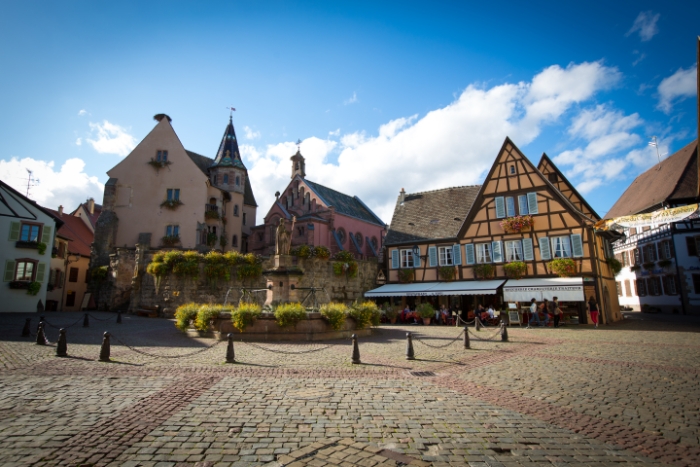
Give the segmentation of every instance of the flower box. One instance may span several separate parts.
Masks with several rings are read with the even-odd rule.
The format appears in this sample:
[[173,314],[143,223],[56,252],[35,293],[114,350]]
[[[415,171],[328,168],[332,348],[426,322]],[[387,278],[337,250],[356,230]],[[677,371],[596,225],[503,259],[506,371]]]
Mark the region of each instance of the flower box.
[[534,218],[530,215],[519,216],[509,217],[503,220],[500,224],[504,231],[514,233],[525,231],[529,230],[534,224]]

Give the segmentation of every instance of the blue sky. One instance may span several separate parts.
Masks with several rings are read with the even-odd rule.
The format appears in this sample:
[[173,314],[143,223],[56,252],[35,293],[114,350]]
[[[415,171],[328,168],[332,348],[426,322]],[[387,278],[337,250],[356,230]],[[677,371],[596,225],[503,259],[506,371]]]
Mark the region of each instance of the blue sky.
[[235,106],[234,122],[258,204],[258,222],[265,214],[276,192],[286,186],[297,138],[307,159],[307,178],[361,198],[388,223],[400,188],[410,192],[481,183],[507,135],[535,164],[545,151],[599,212],[603,215],[637,175],[657,162],[655,149],[646,145],[652,136],[658,136],[660,152],[671,154],[697,137],[696,58],[699,2],[513,2],[188,2],[4,2],[0,19],[0,104],[0,180],[26,190],[27,168],[40,180],[29,195],[46,206],[71,209],[91,195],[100,203],[107,170],[118,163],[154,126],[153,114],[170,114],[174,128],[186,148],[213,158],[228,120],[227,106]]

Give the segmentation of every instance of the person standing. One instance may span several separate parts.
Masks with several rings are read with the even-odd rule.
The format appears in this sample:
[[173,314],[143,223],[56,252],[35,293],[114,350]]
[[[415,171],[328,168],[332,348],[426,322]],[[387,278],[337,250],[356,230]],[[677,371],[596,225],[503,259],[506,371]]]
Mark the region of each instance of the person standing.
[[558,304],[558,297],[554,296],[552,301],[550,307],[551,308],[554,321],[554,327],[557,328],[559,327],[560,319],[563,313]]
[[590,315],[595,327],[596,329],[598,326],[598,322],[599,310],[598,305],[594,297],[595,296],[591,296],[588,303]]
[[543,313],[544,317],[544,326],[547,327],[549,323],[550,317],[550,302],[545,298],[544,297],[542,305],[540,307]]
[[538,326],[541,326],[541,324],[538,313],[536,299],[532,297],[531,301],[530,310],[530,315],[529,319],[531,323],[536,322]]

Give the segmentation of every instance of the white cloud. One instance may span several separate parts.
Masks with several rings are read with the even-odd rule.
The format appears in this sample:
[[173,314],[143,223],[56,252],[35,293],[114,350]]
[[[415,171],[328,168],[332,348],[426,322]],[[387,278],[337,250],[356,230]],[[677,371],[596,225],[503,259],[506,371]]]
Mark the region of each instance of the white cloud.
[[336,137],[340,135],[340,128],[339,128],[334,131],[329,131],[328,136],[330,137],[334,136]]
[[0,159],[0,178],[14,188],[24,194],[26,190],[27,169],[32,170],[34,179],[39,180],[38,184],[30,189],[29,197],[41,205],[55,210],[62,204],[67,211],[73,209],[87,198],[92,197],[100,204],[103,197],[104,185],[99,182],[97,177],[88,175],[84,172],[85,162],[78,158],[72,158],[65,161],[58,171],[55,170],[55,163],[51,161],[36,160],[28,157],[21,159],[14,157],[8,161]]
[[651,40],[659,31],[658,30],[657,23],[660,17],[660,14],[655,14],[651,11],[644,12],[640,12],[634,22],[632,27],[625,35],[626,37],[638,31],[641,40],[643,42]]
[[645,53],[640,53],[640,52],[636,50],[632,53],[639,56],[633,61],[632,66],[636,66],[638,64],[647,57]]
[[259,131],[255,131],[250,128],[251,127],[245,126],[244,125],[245,138],[251,140],[260,138],[261,134]]
[[78,116],[84,116],[88,114],[88,113],[85,109],[81,109],[78,113]]
[[695,96],[697,92],[697,64],[693,64],[690,68],[686,69],[681,68],[672,75],[662,80],[658,87],[659,101],[657,108],[668,114],[672,109],[672,102],[679,97],[681,101],[689,97]]
[[347,99],[344,101],[344,105],[347,105],[352,104],[358,101],[357,97],[356,92],[353,92],[353,94],[351,98]]
[[75,143],[77,147],[82,145],[82,140],[81,138],[77,138]]
[[[402,186],[411,192],[481,183],[486,171],[491,165],[507,135],[522,149],[541,133],[542,126],[558,122],[574,105],[592,98],[597,92],[618,83],[621,75],[617,69],[594,62],[550,67],[535,76],[531,82],[507,83],[491,87],[470,85],[449,105],[429,112],[422,117],[415,115],[394,119],[380,126],[375,136],[360,132],[341,135],[339,144],[328,139],[309,138],[302,143],[301,152],[307,158],[306,170],[308,178],[352,196],[357,195],[385,221],[390,221],[397,195]],[[274,192],[282,189],[289,183],[291,172],[289,157],[297,151],[294,142],[285,142],[258,150],[245,150],[254,164],[248,169],[254,187],[267,187],[268,192],[255,191],[256,198],[263,211],[267,210],[274,200]]]
[[136,139],[120,126],[104,120],[102,124],[92,122],[89,124],[92,132],[98,137],[94,140],[89,138],[87,140],[98,153],[115,154],[122,156],[128,155],[137,143]]

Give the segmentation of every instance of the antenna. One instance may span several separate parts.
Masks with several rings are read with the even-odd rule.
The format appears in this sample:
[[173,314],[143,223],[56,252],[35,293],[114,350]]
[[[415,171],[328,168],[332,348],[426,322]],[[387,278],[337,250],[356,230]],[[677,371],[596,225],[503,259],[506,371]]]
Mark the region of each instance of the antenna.
[[656,148],[657,158],[658,162],[657,169],[658,171],[660,168],[660,157],[663,156],[667,155],[667,152],[662,155],[659,153],[657,137],[656,136],[652,136],[652,141],[649,142],[648,145]]
[[26,197],[29,198],[29,196],[30,188],[34,186],[38,185],[39,181],[38,179],[33,179],[33,172],[29,169],[25,168],[28,174],[27,185]]

